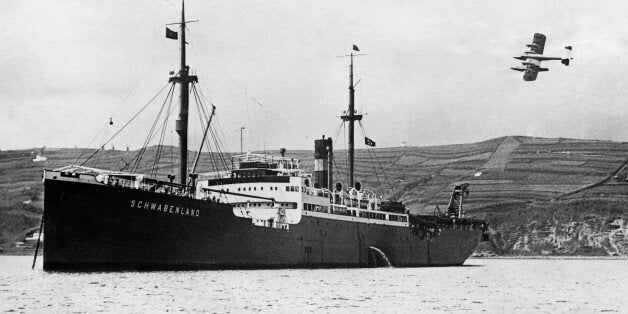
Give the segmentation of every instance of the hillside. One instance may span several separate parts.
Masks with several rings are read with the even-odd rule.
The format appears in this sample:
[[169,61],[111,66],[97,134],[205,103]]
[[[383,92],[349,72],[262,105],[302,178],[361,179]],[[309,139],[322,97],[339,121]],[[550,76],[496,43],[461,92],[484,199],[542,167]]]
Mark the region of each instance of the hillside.
[[[359,181],[379,194],[400,199],[414,212],[433,213],[437,204],[441,209],[447,204],[454,185],[461,182],[470,182],[470,192],[464,203],[467,214],[488,219],[491,223],[492,243],[479,248],[503,254],[553,254],[628,255],[628,182],[614,178],[626,176],[628,157],[628,143],[590,140],[533,138],[520,136],[509,136],[476,143],[425,147],[408,147],[382,148],[356,151],[356,176]],[[9,205],[27,203],[41,210],[43,196],[42,171],[76,163],[81,155],[86,156],[94,152],[80,149],[46,149],[44,153],[48,160],[41,162],[32,162],[36,150],[0,151],[0,205],[8,209],[0,211],[0,236],[0,246],[6,247],[38,226],[39,219],[32,219],[35,211]],[[176,149],[162,147],[160,163],[153,169],[157,148],[149,147],[137,172],[148,173],[153,171],[164,180],[167,173],[176,173]],[[109,150],[102,153],[85,165],[106,169],[119,169],[132,160],[137,151],[125,151]],[[346,155],[337,149],[335,157],[335,181],[346,182]],[[301,159],[303,168],[310,171],[313,166],[313,151],[288,151],[287,155]],[[229,162],[212,162],[205,153],[199,165],[199,172],[223,169]]]

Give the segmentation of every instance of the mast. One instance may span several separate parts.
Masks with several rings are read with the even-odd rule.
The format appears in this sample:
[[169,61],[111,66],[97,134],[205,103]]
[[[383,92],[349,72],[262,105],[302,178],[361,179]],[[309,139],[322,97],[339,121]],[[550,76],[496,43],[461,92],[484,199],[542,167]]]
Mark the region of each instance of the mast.
[[355,92],[353,80],[353,59],[354,55],[353,52],[350,55],[349,91],[349,108],[341,118],[344,121],[349,121],[348,155],[349,163],[349,186],[350,188],[354,186],[354,125],[355,121],[359,121],[363,118],[361,114],[356,114],[355,107],[354,94]]
[[179,178],[182,185],[187,185],[187,165],[188,121],[189,99],[189,84],[192,82],[198,82],[197,76],[189,76],[189,68],[186,63],[186,51],[185,30],[186,26],[184,1],[182,0],[181,22],[174,24],[179,24],[181,33],[180,40],[180,69],[177,76],[170,77],[169,82],[179,83],[180,87],[180,106],[179,115],[176,121],[175,129],[179,136],[180,156],[180,167]]

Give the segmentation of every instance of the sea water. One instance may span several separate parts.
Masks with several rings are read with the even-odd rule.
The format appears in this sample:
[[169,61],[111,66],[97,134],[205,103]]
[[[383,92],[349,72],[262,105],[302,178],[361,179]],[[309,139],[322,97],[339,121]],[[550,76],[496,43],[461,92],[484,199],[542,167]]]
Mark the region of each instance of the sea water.
[[504,259],[470,259],[461,267],[330,269],[251,270],[223,271],[185,271],[70,273],[45,272],[41,268],[41,257],[35,269],[31,270],[32,256],[0,256],[0,310],[15,312],[161,312],[174,311],[197,312],[343,312],[437,312],[441,311],[502,312],[562,312],[567,311],[590,312],[628,312],[628,260]]

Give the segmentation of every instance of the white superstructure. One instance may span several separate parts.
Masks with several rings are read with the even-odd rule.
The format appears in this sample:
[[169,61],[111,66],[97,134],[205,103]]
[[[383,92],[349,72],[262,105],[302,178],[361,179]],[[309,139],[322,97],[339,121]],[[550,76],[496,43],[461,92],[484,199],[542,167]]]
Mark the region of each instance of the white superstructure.
[[314,187],[311,175],[299,168],[299,159],[280,156],[247,153],[232,157],[233,170],[226,172],[209,173],[200,175],[196,188],[197,197],[233,205],[235,216],[250,218],[255,225],[288,229],[290,224],[298,224],[303,216],[314,216],[340,220],[356,221],[365,223],[408,226],[408,213],[391,211],[389,206],[382,206],[382,200],[368,189],[359,190],[355,188],[335,190]]

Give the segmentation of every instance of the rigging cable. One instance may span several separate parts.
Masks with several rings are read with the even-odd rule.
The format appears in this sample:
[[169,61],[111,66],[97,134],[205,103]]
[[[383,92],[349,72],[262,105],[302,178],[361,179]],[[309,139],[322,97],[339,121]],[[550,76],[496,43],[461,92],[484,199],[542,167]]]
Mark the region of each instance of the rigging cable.
[[[226,144],[224,139],[224,135],[221,131],[220,137],[217,131],[213,126],[209,129],[212,135],[212,138],[215,144],[216,149],[218,156],[224,167],[224,169],[228,169],[228,165],[227,158],[228,160],[228,155],[226,151]],[[199,94],[205,102],[209,102],[214,109],[214,116],[215,114],[215,107],[211,101],[211,99],[208,101],[201,89],[197,89]],[[219,120],[217,118],[215,124],[220,128]],[[205,107],[200,107],[203,108]]]
[[[346,181],[346,178],[343,172],[339,162],[335,162],[338,160],[343,160],[343,158],[336,158],[334,157],[332,161],[335,171],[333,171],[338,173],[338,178],[345,179]],[[341,121],[333,138],[333,141],[336,142],[341,132],[343,131],[345,122]]]
[[[110,139],[105,142],[102,146],[103,147],[107,144],[121,132],[140,114],[161,94],[170,83],[167,83],[167,84],[163,86],[161,90],[146,103],[137,113],[118,130]],[[101,150],[99,149],[98,149],[84,161],[79,165],[82,166]]]
[[[235,79],[220,63],[215,63],[225,74],[228,79],[237,87],[242,90],[246,100],[251,102],[255,105],[254,107],[258,107],[262,109],[274,119],[279,121],[283,125],[288,126],[292,126],[292,131],[297,130],[302,131],[301,125],[297,125],[296,122],[290,120],[288,121],[281,118],[281,115],[277,114],[266,106],[265,106],[258,100],[249,93],[246,88]],[[194,45],[191,45],[193,54],[198,58],[198,54]],[[247,110],[247,117],[250,130],[252,130],[251,125],[250,116]],[[309,141],[310,137],[302,133],[301,135]],[[200,46],[202,46],[200,41],[196,43]]]
[[[133,172],[137,170],[139,164],[146,150],[147,141],[151,140],[147,138],[148,139],[145,139],[142,145],[136,154],[132,159],[121,171],[125,169],[131,165],[132,162],[133,164],[129,169]],[[163,110],[163,108],[165,103],[172,94],[173,92],[174,85],[173,85],[168,92],[164,101],[164,104],[162,104],[160,111],[160,115]],[[153,125],[153,127],[149,133],[149,138],[152,133],[154,126],[155,125],[157,121],[155,121]]]
[[[211,116],[207,117],[207,114],[199,96],[196,84],[192,84],[192,94],[193,94],[200,123],[201,128],[204,130],[204,137],[200,144],[199,149],[195,158],[195,164],[193,165],[193,171],[197,171],[195,169],[202,154],[202,149],[206,142],[207,144],[207,148],[211,164],[217,169],[215,162],[211,155],[211,148],[209,140],[206,135],[209,130],[211,126],[211,119],[213,115],[213,111]],[[207,125],[205,124],[205,120],[207,120]],[[212,105],[214,109],[216,108]]]
[[[138,154],[138,158],[135,161],[135,163],[132,169],[133,173],[137,171],[140,165],[142,159],[147,149],[148,145],[155,135],[155,129],[158,123],[162,113],[169,98],[172,99],[174,93],[175,83],[172,83],[171,87],[156,117],[143,145]],[[159,129],[156,130],[159,131]]]
[[[381,169],[385,179],[390,189],[393,194],[396,194],[396,192],[387,176],[385,169],[384,169],[380,160],[375,151],[372,147],[369,146],[371,150],[377,161],[377,162]],[[362,132],[363,136],[367,137],[363,126],[361,122],[359,121],[360,128]]]
[[203,104],[199,98],[198,91],[198,87],[193,83],[191,89],[197,112],[200,123],[200,127],[203,129],[204,133],[203,132],[204,137],[199,146],[199,148],[195,157],[195,161],[193,166],[193,172],[196,172],[196,168],[200,159],[202,155],[202,151],[203,147],[207,142],[207,149],[211,163],[214,163],[214,161],[211,157],[211,147],[207,138],[206,135],[209,130],[207,129],[209,126],[205,124],[204,118],[207,119],[207,117],[203,115],[204,111],[202,109]]
[[129,91],[118,106],[111,114],[111,116],[115,115],[129,97],[132,93],[137,87],[142,80],[150,69],[151,69],[156,62],[163,53],[168,43],[164,42],[163,46],[159,53],[154,57],[149,66],[145,69],[136,82]]
[[163,142],[165,135],[165,133],[170,115],[172,112],[172,106],[173,98],[171,95],[168,107],[166,110],[166,114],[161,127],[161,132],[154,160],[152,169],[150,175],[157,178],[158,173],[159,165],[161,158],[163,147]]
[[[374,177],[376,178],[378,186],[382,186],[380,176],[377,170],[378,170],[374,160],[373,158],[370,158],[369,157],[372,168]],[[375,149],[367,151],[373,156],[374,154],[376,160],[377,156],[374,151],[374,150]],[[364,133],[363,131],[363,134],[365,137]]]
[[[226,147],[227,147],[224,134],[219,119],[216,119],[215,122],[210,129],[212,136],[212,140],[214,141],[219,159],[224,167],[224,169],[228,169],[230,156],[228,155]],[[218,65],[227,76],[236,86],[244,91],[246,96],[252,100],[261,107],[264,107],[252,97],[247,94],[245,89],[219,64]],[[198,98],[205,101],[205,102],[213,105],[213,101],[211,99],[211,94],[209,89],[203,81],[203,85],[207,91],[209,98],[209,102],[207,99],[201,88],[197,88],[197,91],[201,97]],[[196,49],[195,45],[190,45],[192,52],[197,58],[201,59],[197,50]],[[197,65],[198,70],[202,72],[200,65]],[[203,43],[202,41],[198,41],[197,44]],[[216,125],[216,128],[213,126]]]
[[[107,129],[109,125],[106,122],[103,126],[97,133],[87,146],[87,148],[83,149],[81,153],[75,160],[73,163],[74,164],[75,164],[83,157],[86,152],[91,150],[91,148],[89,148],[97,138],[99,138],[101,133]],[[104,136],[105,138],[107,137],[105,136]],[[101,147],[97,148],[100,149],[100,148]]]

